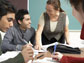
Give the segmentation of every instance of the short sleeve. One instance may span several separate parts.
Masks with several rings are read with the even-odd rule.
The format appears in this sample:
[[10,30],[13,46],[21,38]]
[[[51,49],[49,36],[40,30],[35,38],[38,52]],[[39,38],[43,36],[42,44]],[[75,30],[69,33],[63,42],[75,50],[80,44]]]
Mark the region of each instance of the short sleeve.
[[42,26],[44,26],[44,14],[42,13],[39,20],[38,24]]
[[69,19],[67,15],[66,16],[66,26],[69,25]]

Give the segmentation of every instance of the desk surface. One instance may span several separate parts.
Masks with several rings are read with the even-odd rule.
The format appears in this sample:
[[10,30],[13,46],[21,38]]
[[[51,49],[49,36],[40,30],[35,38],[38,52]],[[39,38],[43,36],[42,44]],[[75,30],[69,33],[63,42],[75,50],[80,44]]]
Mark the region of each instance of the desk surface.
[[[51,53],[49,52],[45,52],[43,53],[39,53],[36,57],[35,55],[35,60],[37,60],[37,57],[41,55],[45,55],[39,58],[40,59],[44,59],[46,57],[50,57],[51,59]],[[63,54],[63,55],[76,57],[84,57],[84,48],[81,48],[81,54]],[[47,62],[50,63],[60,63],[58,62]],[[38,63],[47,63],[42,61],[40,62]],[[33,63],[37,63],[39,62],[35,62]]]
[[[63,55],[76,57],[84,57],[84,48],[81,48],[81,54],[63,54]],[[51,53],[50,52],[46,52],[44,53],[40,53],[34,58],[37,59],[37,57],[43,54],[45,55],[39,59],[42,59],[46,57],[51,57]]]
[[[13,52],[15,51],[11,52],[8,52],[4,54],[3,53],[0,57],[0,61],[5,60],[9,58],[12,58],[16,56],[19,52],[20,51],[16,52],[18,51]],[[50,57],[51,59],[51,53],[49,52],[42,52],[44,53],[40,53],[36,56],[35,57],[36,60],[38,56],[43,55],[45,56],[43,56],[38,59],[42,59],[46,57]],[[84,48],[81,48],[81,54],[62,54],[64,55],[77,57],[84,57]],[[12,56],[12,54],[13,54],[13,55]],[[7,58],[6,59],[6,57],[7,57]],[[42,62],[41,61],[41,63],[42,63]],[[44,62],[43,61],[43,63],[44,63]],[[55,63],[56,63],[56,62],[55,61]]]

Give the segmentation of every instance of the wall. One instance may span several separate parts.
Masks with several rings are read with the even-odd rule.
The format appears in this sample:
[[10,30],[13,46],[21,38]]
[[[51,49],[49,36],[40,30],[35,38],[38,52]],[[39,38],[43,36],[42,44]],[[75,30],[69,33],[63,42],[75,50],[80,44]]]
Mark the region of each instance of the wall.
[[[32,22],[32,26],[36,29],[37,29],[37,26],[39,18],[41,14],[41,13],[45,11],[46,1],[48,0],[29,0],[29,10],[31,17]],[[63,9],[64,9],[67,14],[69,18],[69,29],[72,30],[80,30],[81,29],[81,25],[79,23],[72,15],[72,10],[70,4],[69,5],[68,0],[59,0],[61,1],[61,5]]]
[[28,4],[27,6],[27,0],[7,0],[9,1],[14,5],[17,10],[20,9],[27,9]]

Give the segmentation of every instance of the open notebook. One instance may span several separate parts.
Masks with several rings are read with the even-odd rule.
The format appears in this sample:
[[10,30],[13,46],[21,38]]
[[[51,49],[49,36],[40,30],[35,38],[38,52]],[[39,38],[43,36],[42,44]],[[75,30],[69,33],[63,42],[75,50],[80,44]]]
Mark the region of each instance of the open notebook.
[[[42,48],[43,50],[47,51],[47,50],[51,52],[52,53],[54,49],[54,45],[56,44],[57,45],[57,49],[56,49],[58,52],[65,53],[78,54],[82,53],[81,52],[79,48],[80,47],[77,47],[73,46],[75,47],[71,46],[73,45],[61,44],[57,42],[54,43],[46,45],[43,45]],[[70,53],[70,51],[71,51],[71,52]]]

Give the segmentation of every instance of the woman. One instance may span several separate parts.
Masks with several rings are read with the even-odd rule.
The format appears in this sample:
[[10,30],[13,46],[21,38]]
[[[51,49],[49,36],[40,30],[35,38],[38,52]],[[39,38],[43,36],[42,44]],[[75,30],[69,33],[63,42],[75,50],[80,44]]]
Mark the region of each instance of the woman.
[[61,9],[60,2],[59,0],[48,0],[46,6],[46,12],[42,13],[42,16],[41,14],[40,18],[37,31],[36,34],[36,47],[37,49],[40,48],[41,42],[40,40],[42,39],[42,45],[50,44],[54,42],[56,42],[65,43],[65,39],[66,39],[66,43],[69,44],[70,44],[69,39],[69,35],[68,26],[69,22],[68,18],[63,10]]
[[[71,4],[72,8],[72,13],[75,18],[79,21],[82,27],[81,34],[81,39],[84,39],[84,0],[69,0]],[[52,55],[52,57],[59,60],[60,62],[61,63],[84,63],[84,58],[73,57],[67,56],[63,56],[61,53],[57,52],[56,51],[55,55]]]

